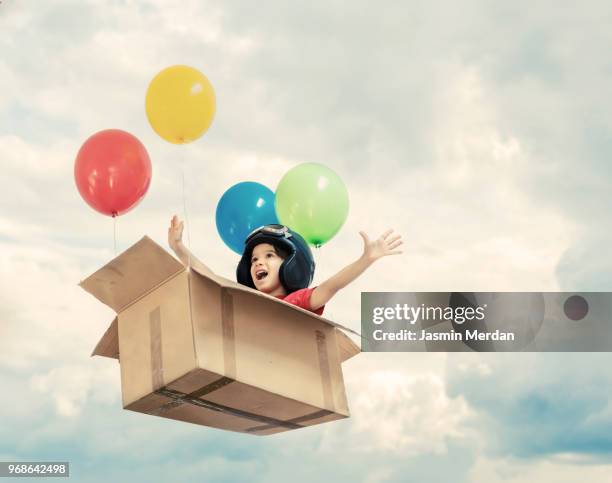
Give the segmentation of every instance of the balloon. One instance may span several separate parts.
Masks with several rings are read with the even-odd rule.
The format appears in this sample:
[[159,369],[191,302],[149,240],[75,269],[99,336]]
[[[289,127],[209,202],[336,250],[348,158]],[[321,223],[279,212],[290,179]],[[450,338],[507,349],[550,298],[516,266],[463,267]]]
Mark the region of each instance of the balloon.
[[208,79],[199,71],[191,67],[180,65],[176,65],[165,69],[158,73],[149,84],[146,95],[146,113],[150,124],[157,134],[167,141],[176,144],[184,144],[195,140],[204,134],[212,122],[216,107],[214,90]]
[[279,184],[276,191],[276,213],[281,223],[296,231],[311,244],[318,247],[330,240],[340,229],[347,218],[349,205],[348,192],[341,178],[331,169],[321,164],[315,163],[304,163],[293,168],[284,175]]
[[263,225],[279,223],[274,208],[274,193],[264,185],[254,182],[241,182],[228,189],[219,200],[216,211],[216,224],[219,235],[228,247],[239,255],[243,253],[245,239],[255,229]]
[[94,209],[100,213],[114,217],[126,213],[137,205],[145,195],[151,182],[152,170],[150,159],[145,148],[137,138],[127,132],[115,129],[99,131],[87,139],[78,152],[75,163],[74,172],[75,181],[79,192],[83,199]]

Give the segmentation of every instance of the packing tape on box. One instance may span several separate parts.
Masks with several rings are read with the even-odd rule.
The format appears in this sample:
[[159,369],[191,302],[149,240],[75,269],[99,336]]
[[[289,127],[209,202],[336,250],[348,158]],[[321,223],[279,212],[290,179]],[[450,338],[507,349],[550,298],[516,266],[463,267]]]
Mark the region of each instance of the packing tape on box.
[[154,392],[173,400],[152,411],[151,414],[160,416],[184,403],[190,404],[226,414],[262,423],[263,425],[247,428],[245,432],[256,432],[281,427],[288,429],[297,429],[303,427],[299,423],[323,417],[333,413],[333,411],[325,410],[320,410],[298,417],[285,421],[253,413],[199,398],[203,395],[214,391],[234,381],[227,378],[222,378],[209,384],[198,390],[188,394],[178,391],[166,388],[160,388]]
[[328,354],[325,334],[321,331],[318,330],[315,332],[316,336],[317,349],[319,366],[321,378],[323,397],[325,407],[329,407],[334,408],[334,402],[331,383],[331,378]]
[[[180,405],[185,402],[189,403],[191,399],[197,399],[202,396],[217,390],[235,381],[225,377],[221,377],[221,378],[199,389],[188,394],[173,390],[163,387],[156,390],[155,393],[174,398],[173,400],[164,404],[152,412],[152,414],[161,415],[171,409]],[[159,391],[171,391],[174,397]],[[210,404],[215,404],[211,402]]]
[[221,291],[221,299],[222,308],[221,312],[223,341],[223,352],[225,371],[226,376],[235,379],[236,375],[235,337],[234,324],[234,319],[233,298],[227,289],[223,288]]
[[151,373],[153,390],[157,389],[164,386],[163,375],[162,346],[161,348],[161,317],[160,308],[158,305],[149,315],[150,346],[151,362]]
[[[155,393],[174,399],[169,403],[165,404],[160,410],[169,405],[168,409],[176,407],[173,403],[177,402],[190,404],[226,414],[263,423],[269,426],[276,427],[283,427],[289,429],[296,429],[302,426],[288,421],[283,421],[234,408],[223,405],[199,398],[192,397],[188,394],[165,388],[156,390]],[[168,410],[167,409],[163,409],[162,413]]]
[[[318,419],[333,413],[332,411],[324,410],[320,410],[305,415],[287,420],[286,422],[295,424],[299,427],[305,427],[297,424],[298,423]],[[250,428],[244,430],[249,433],[271,429],[278,427],[277,425],[265,425],[261,426],[257,426]]]

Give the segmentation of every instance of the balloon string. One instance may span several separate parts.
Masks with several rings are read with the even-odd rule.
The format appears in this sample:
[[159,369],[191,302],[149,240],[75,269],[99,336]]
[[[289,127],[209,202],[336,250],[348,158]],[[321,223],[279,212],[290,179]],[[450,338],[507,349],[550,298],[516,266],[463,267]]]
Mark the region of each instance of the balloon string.
[[117,245],[116,226],[116,221],[117,217],[115,216],[113,216],[113,227],[114,245],[114,254],[116,257],[117,253]]
[[[316,245],[314,246],[315,250],[315,262],[317,266],[318,264],[319,270],[322,265],[320,246],[321,245]],[[315,267],[315,274],[317,273]]]
[[185,162],[184,157],[181,157],[182,177],[182,195],[183,207],[185,222],[187,229],[187,245],[189,249],[191,247],[190,234],[190,227],[188,217],[186,201],[185,186]]

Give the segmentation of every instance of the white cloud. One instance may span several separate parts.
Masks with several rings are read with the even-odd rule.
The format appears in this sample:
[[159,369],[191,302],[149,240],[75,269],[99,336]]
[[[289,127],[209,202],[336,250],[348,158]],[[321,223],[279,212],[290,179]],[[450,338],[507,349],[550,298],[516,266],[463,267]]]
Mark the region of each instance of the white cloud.
[[324,428],[324,435],[320,448],[322,452],[333,452],[339,447],[355,455],[373,453],[379,454],[413,456],[423,454],[441,454],[446,453],[448,440],[460,440],[470,436],[465,423],[471,412],[468,406],[461,396],[452,398],[446,395],[443,354],[411,354],[409,358],[391,354],[363,354],[344,366],[352,423],[347,425],[332,424]]
[[584,458],[568,457],[559,457],[547,460],[520,460],[509,458],[490,459],[484,458],[478,458],[469,473],[469,482],[474,483],[526,483],[535,481],[543,483],[574,483],[578,481],[593,481],[602,482],[607,481],[612,470],[612,465],[585,460]]
[[[118,364],[108,364],[102,367],[89,361],[87,365],[81,363],[50,368],[46,373],[32,375],[30,379],[30,385],[33,390],[46,397],[50,396],[54,402],[57,415],[61,417],[74,417],[80,415],[83,407],[89,403],[88,398],[92,398],[92,403],[102,403],[119,405],[120,403],[116,398],[119,369]],[[95,391],[95,398],[91,397]]]
[[469,412],[467,406],[461,398],[451,399],[446,394],[443,379],[429,374],[412,376],[390,371],[370,373],[364,383],[364,388],[352,402],[355,420],[352,439],[355,443],[356,450],[400,452],[407,455],[423,453],[438,453],[446,451],[446,438],[462,436],[460,425]]

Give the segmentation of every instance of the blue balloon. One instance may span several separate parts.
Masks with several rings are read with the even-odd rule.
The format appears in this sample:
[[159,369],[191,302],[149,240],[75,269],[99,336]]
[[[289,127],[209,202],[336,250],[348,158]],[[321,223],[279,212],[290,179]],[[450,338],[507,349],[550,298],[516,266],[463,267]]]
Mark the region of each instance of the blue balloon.
[[216,210],[216,224],[219,235],[227,246],[237,254],[242,255],[246,237],[255,229],[263,225],[279,223],[275,211],[275,193],[267,187],[259,183],[246,181],[236,184],[227,190],[218,202]]

